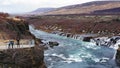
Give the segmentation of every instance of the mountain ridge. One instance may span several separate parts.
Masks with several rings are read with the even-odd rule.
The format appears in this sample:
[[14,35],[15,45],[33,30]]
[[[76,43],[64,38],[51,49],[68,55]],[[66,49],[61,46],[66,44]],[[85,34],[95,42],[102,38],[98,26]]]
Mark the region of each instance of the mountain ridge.
[[86,3],[73,5],[61,7],[49,12],[44,13],[44,15],[54,15],[67,14],[92,14],[90,13],[95,14],[92,12],[97,11],[101,10],[99,11],[108,9],[119,8],[120,6],[120,1],[91,1],[93,2],[88,2]]

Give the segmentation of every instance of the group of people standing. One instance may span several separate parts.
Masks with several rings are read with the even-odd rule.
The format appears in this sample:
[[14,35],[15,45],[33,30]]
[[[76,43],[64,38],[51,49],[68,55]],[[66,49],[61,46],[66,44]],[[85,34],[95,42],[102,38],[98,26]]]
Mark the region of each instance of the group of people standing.
[[[15,45],[14,40],[10,40],[8,43],[8,48],[14,48],[14,43]],[[20,45],[17,40],[17,47],[20,48]]]
[[35,45],[35,41],[32,39],[33,40],[28,40],[25,42],[21,42],[20,44],[20,40],[9,40],[8,45],[8,49],[12,48],[12,49],[17,47],[18,48],[22,47],[20,45],[22,44],[22,46],[25,45],[29,45],[29,46],[33,45],[31,46]]

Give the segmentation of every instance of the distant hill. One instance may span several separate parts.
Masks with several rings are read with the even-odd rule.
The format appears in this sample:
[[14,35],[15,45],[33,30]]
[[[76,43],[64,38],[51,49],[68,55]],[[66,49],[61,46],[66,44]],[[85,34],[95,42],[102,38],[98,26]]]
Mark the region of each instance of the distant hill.
[[104,10],[106,14],[108,11],[108,14],[110,9],[111,10],[115,10],[113,9],[117,10],[115,11],[109,12],[115,14],[114,13],[118,10],[119,10],[120,6],[120,1],[94,1],[92,2],[91,2],[80,4],[67,6],[55,9],[49,12],[44,13],[44,14],[49,15],[53,15],[66,14],[89,14],[93,13],[94,15],[94,11],[96,13],[101,13],[102,11],[102,14]]
[[92,12],[95,14],[120,14],[120,7],[116,8],[115,8],[103,10],[99,10]]
[[41,14],[47,12],[49,12],[55,9],[56,8],[39,8],[31,12],[29,13],[31,14]]

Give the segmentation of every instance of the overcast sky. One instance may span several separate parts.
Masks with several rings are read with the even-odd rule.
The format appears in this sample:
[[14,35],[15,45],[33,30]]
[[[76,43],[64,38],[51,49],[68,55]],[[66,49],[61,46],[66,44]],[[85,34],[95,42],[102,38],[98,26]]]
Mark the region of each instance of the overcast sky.
[[0,12],[16,13],[18,13],[29,12],[34,10],[38,8],[51,7],[55,8],[69,5],[78,4],[79,4],[87,2],[94,1],[96,0],[0,0]]

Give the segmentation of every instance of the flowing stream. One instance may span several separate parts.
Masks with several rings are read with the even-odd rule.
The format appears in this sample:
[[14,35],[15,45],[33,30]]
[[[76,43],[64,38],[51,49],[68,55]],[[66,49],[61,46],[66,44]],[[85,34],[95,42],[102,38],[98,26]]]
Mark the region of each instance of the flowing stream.
[[116,49],[103,46],[97,46],[93,43],[88,42],[84,42],[82,41],[69,38],[64,37],[62,36],[51,34],[48,33],[40,30],[35,29],[34,27],[30,25],[29,28],[31,33],[36,36],[36,38],[44,39],[44,42],[53,41],[55,41],[59,43],[59,46],[53,47],[55,48],[50,48],[47,50],[46,50],[44,54],[45,58],[44,60],[48,68],[120,68],[116,66],[114,57],[116,53]]

